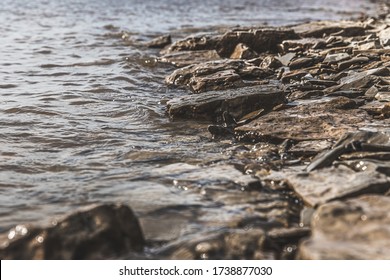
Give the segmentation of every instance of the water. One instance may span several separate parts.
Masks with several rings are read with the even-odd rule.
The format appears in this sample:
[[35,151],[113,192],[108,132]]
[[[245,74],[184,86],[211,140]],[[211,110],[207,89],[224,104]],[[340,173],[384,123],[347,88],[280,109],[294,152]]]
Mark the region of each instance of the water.
[[[229,159],[229,143],[212,141],[206,131],[206,124],[187,122],[170,122],[165,113],[164,101],[181,93],[164,86],[163,79],[172,69],[154,63],[155,52],[138,47],[134,42],[150,39],[157,35],[173,31],[178,38],[185,29],[222,25],[288,24],[315,19],[335,19],[359,16],[362,11],[373,11],[373,5],[364,0],[290,1],[248,1],[219,0],[207,1],[195,0],[191,1],[71,0],[54,1],[36,0],[2,0],[0,9],[0,233],[19,223],[42,223],[55,216],[70,212],[78,207],[98,202],[123,202],[132,206],[147,228],[155,220],[164,221],[162,226],[170,227],[175,224],[175,230],[166,234],[166,239],[189,232],[201,224],[215,223],[219,220],[228,220],[243,213],[232,205],[221,213],[218,198],[206,199],[199,189],[205,186],[219,187],[217,182],[233,180],[227,171],[217,169],[211,174],[200,172],[196,166]],[[126,42],[119,37],[123,29],[130,34]],[[180,180],[187,180],[185,185],[181,185]],[[152,229],[149,238],[154,238]],[[192,178],[188,184],[187,176]]]

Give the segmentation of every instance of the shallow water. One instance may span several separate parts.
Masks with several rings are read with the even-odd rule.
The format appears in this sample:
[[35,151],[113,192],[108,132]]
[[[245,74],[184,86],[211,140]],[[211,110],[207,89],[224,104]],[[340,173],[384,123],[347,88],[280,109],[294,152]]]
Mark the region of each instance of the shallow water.
[[[19,223],[45,221],[50,217],[63,214],[85,205],[100,202],[123,202],[132,206],[145,220],[151,219],[147,213],[154,213],[156,220],[172,221],[175,229],[166,240],[197,228],[190,224],[201,216],[205,225],[211,220],[227,220],[241,212],[229,207],[225,218],[219,208],[218,199],[204,199],[204,193],[186,190],[211,185],[216,188],[217,183],[232,180],[223,170],[215,170],[214,176],[197,171],[196,165],[214,162],[229,158],[229,143],[211,141],[204,124],[178,121],[171,123],[165,114],[164,100],[181,93],[165,87],[162,80],[171,69],[154,64],[155,52],[137,47],[136,43],[171,31],[178,37],[185,30],[210,26],[271,24],[281,25],[316,19],[335,19],[359,16],[362,11],[373,11],[374,5],[362,0],[294,1],[235,1],[231,0],[187,1],[64,0],[60,1],[30,0],[3,0],[0,9],[0,233]],[[121,30],[127,31],[128,40],[121,40]],[[187,180],[185,185],[180,184],[179,180]]]

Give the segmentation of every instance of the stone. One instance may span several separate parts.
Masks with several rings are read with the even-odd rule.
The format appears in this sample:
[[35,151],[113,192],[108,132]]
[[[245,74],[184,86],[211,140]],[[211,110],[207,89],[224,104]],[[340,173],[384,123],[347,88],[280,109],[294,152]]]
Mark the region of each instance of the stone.
[[344,97],[338,97],[329,101],[313,102],[304,103],[295,107],[280,111],[273,111],[245,125],[235,128],[235,134],[237,139],[243,141],[255,142],[260,141],[269,141],[282,142],[287,139],[298,141],[329,140],[336,140],[346,132],[365,123],[368,117],[365,111],[357,109],[352,109],[344,110],[347,108],[354,108],[358,105],[349,99]]
[[190,36],[181,40],[177,41],[163,49],[160,54],[166,54],[174,52],[184,51],[207,50],[212,50],[216,48],[216,46],[220,39],[220,36],[216,35],[203,34],[199,34],[199,35]]
[[271,52],[276,53],[278,50],[276,46],[285,40],[292,39],[298,39],[298,37],[293,30],[289,29],[277,28],[265,28],[263,29],[257,29],[235,30],[229,31],[222,36],[221,40],[217,43],[216,49],[218,53],[221,57],[230,57],[238,44],[242,43],[244,44],[255,52],[259,54],[265,52]]
[[264,231],[257,229],[246,230],[242,229],[222,229],[215,232],[205,232],[198,236],[190,237],[183,241],[179,241],[168,245],[159,250],[158,255],[164,258],[173,259],[198,260],[202,259],[205,260],[209,259],[216,260],[220,259],[229,260],[244,260],[267,259],[274,259],[275,257],[272,253],[268,252],[268,253],[263,249],[265,240],[265,236]]
[[259,55],[254,51],[243,43],[238,43],[230,57],[232,59],[252,59],[258,57]]
[[289,64],[290,69],[293,70],[302,68],[311,66],[315,64],[316,60],[312,58],[308,57],[301,57],[303,58],[298,58],[291,61]]
[[303,39],[290,40],[286,40],[282,42],[279,46],[280,49],[282,53],[293,52],[303,51],[318,48],[322,46],[326,46],[326,42],[324,39],[312,38],[301,38]]
[[170,53],[163,55],[157,59],[161,62],[168,63],[172,64],[177,67],[184,67],[189,65],[201,63],[211,61],[218,60],[222,59],[220,57],[215,50],[200,50],[198,51],[182,51]]
[[194,65],[190,65],[176,70],[165,79],[166,84],[173,86],[178,86],[187,87],[194,92],[197,93],[214,90],[220,90],[235,87],[240,87],[258,84],[262,83],[261,79],[270,76],[273,72],[267,69],[263,69],[259,67],[242,60],[219,60],[217,61],[207,62]]
[[358,172],[350,168],[343,165],[339,165],[310,172],[305,172],[294,175],[288,176],[286,180],[288,184],[303,201],[307,206],[314,207],[336,199],[343,199],[363,194],[372,193],[385,193],[390,187],[390,182],[386,176],[374,170],[367,170]]
[[336,63],[338,63],[344,60],[350,59],[352,57],[347,53],[340,53],[330,54],[328,53],[323,61],[323,63],[331,64]]
[[199,119],[220,122],[222,118],[222,114],[226,111],[235,119],[238,120],[250,113],[259,109],[270,110],[275,106],[285,102],[285,97],[284,92],[275,86],[260,85],[260,86],[247,87],[230,90],[208,92],[197,95],[188,95],[172,99],[167,103],[168,113],[172,119],[181,118]]
[[147,47],[152,48],[162,48],[166,46],[172,44],[171,35],[164,35],[159,37],[158,37],[154,39],[147,43],[146,44]]
[[335,201],[321,206],[315,213],[312,220],[312,234],[310,238],[302,242],[299,247],[299,259],[323,260],[328,259],[336,260],[357,259],[370,260],[375,259],[377,260],[390,259],[390,217],[388,214],[390,211],[390,197],[375,195],[366,195],[360,197],[351,199],[344,201]]
[[264,58],[260,64],[260,68],[267,69],[272,69],[274,70],[282,66],[282,64],[275,56],[271,55],[269,55]]
[[3,242],[0,248],[0,255],[1,259],[98,259],[117,258],[132,251],[138,252],[142,251],[145,244],[144,237],[137,218],[128,206],[119,204],[103,204],[76,212],[58,221],[54,221],[52,226],[44,227],[37,227],[20,225],[10,230],[6,239],[3,235]]
[[365,28],[363,24],[357,23],[353,21],[320,21],[316,22],[312,22],[302,24],[292,27],[295,32],[299,35],[305,38],[308,37],[322,38],[326,35],[330,35],[334,33],[339,33],[336,35],[341,36],[349,37],[356,36],[360,36],[365,35]]
[[387,28],[379,32],[378,36],[383,47],[389,46],[390,44],[390,27]]

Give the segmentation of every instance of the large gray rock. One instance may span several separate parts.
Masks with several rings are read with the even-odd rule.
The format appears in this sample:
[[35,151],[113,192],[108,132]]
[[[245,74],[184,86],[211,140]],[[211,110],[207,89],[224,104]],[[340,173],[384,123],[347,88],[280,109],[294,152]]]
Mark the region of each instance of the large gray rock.
[[70,215],[58,221],[53,222],[53,226],[45,227],[45,228],[21,225],[17,226],[9,231],[8,235],[2,237],[3,241],[0,250],[0,255],[1,259],[98,259],[117,258],[132,251],[142,251],[145,241],[138,220],[130,208],[124,205],[100,205],[89,209],[80,211]]
[[277,105],[285,102],[285,97],[284,92],[275,86],[262,85],[260,86],[246,87],[233,90],[215,91],[199,94],[188,95],[170,100],[167,104],[169,114],[171,118],[184,118],[210,120],[216,122],[220,122],[225,111],[237,120],[249,113],[261,109],[268,111]]
[[312,234],[310,238],[299,245],[299,258],[305,259],[390,259],[390,197],[373,195],[368,195],[344,201],[337,201],[326,204],[320,207],[314,214],[312,220]]

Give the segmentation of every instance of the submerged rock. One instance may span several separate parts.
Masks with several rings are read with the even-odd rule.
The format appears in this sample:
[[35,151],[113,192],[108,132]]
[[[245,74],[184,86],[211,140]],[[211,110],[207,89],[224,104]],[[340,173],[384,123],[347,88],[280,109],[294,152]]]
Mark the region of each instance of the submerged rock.
[[312,234],[310,238],[299,245],[299,259],[363,259],[367,260],[372,259],[390,259],[390,217],[388,214],[390,211],[390,197],[374,195],[369,195],[343,201],[337,201],[326,204],[322,206],[314,213],[312,221]]
[[1,259],[99,259],[116,258],[133,251],[137,252],[142,251],[145,243],[142,231],[139,225],[138,220],[130,208],[124,205],[100,205],[74,213],[58,221],[53,222],[53,226],[43,228],[37,227],[20,225],[9,231],[8,236],[3,236],[3,242],[0,248],[0,255]]
[[189,95],[173,99],[168,101],[167,105],[169,116],[174,119],[177,118],[184,118],[208,120],[221,123],[224,112],[226,112],[236,120],[240,120],[244,116],[260,109],[267,111],[271,110],[275,106],[285,102],[285,93],[276,86],[260,85],[261,86],[246,87],[233,90],[215,91],[204,93],[197,95]]

